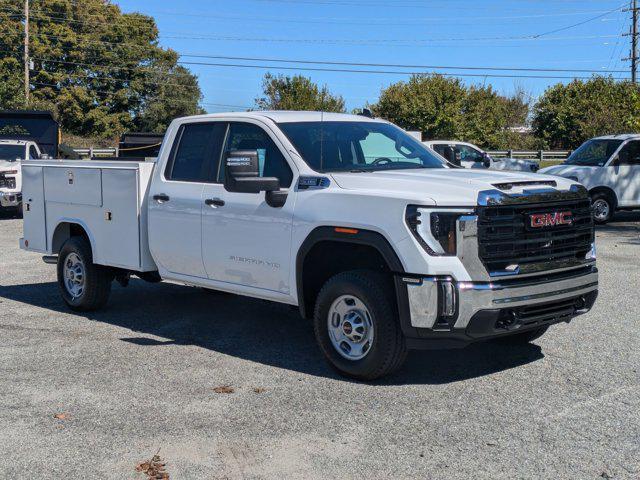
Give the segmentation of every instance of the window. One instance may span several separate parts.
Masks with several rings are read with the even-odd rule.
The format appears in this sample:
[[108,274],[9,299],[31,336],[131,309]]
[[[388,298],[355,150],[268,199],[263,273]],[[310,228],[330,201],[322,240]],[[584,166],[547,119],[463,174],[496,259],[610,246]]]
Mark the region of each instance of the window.
[[614,152],[615,152],[622,142],[622,140],[597,139],[593,140],[590,140],[584,143],[575,151],[571,155],[565,162],[565,164],[573,165],[594,166],[604,166]]
[[417,168],[444,168],[443,162],[431,150],[399,128],[387,123],[379,122],[344,122],[329,121],[325,122],[303,122],[281,123],[280,127],[310,167],[321,172],[364,170],[369,171]]
[[621,165],[640,166],[640,141],[631,141],[624,146],[621,150],[618,155],[618,164]]
[[[273,141],[265,131],[257,125],[246,123],[231,123],[225,149],[226,152],[238,150],[256,150],[258,154],[260,177],[275,177],[279,179],[281,187],[287,188],[291,185],[293,178],[293,174],[282,153]],[[224,176],[224,161],[221,166],[218,178],[220,182],[223,182]]]
[[443,144],[435,144],[434,146],[433,144],[433,149],[439,154],[444,157],[445,153],[445,150],[447,146]]
[[226,123],[221,122],[217,123],[197,123],[184,125],[178,133],[175,140],[171,158],[164,175],[168,180],[192,182],[211,182],[215,177],[220,159],[220,154],[226,131]]
[[28,158],[31,159],[38,159],[39,157],[39,156],[36,149],[32,144],[29,148],[29,153]]
[[25,151],[25,146],[21,145],[0,144],[0,160],[14,161],[21,160],[24,155]]
[[473,148],[466,145],[456,145],[456,149],[459,153],[461,161],[483,162],[484,158],[481,152]]

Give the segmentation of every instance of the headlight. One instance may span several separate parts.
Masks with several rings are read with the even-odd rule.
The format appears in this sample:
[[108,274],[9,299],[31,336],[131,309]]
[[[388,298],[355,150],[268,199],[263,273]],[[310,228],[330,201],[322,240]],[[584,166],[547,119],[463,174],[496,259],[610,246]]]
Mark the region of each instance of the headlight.
[[429,255],[436,256],[455,256],[457,253],[457,229],[456,227],[458,218],[471,212],[467,210],[440,209],[414,206],[408,206],[406,213],[406,223],[416,239]]

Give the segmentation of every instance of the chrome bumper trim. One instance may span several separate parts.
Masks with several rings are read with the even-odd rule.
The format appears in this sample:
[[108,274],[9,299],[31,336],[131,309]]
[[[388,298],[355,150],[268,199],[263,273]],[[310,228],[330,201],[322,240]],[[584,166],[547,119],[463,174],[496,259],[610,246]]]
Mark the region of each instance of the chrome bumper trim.
[[[578,276],[536,285],[528,285],[524,286],[512,285],[505,286],[498,283],[459,282],[455,284],[457,288],[458,313],[454,328],[459,329],[465,329],[473,316],[479,311],[532,305],[559,300],[589,293],[598,289],[598,274],[595,267],[591,272]],[[447,281],[447,279],[439,280],[433,277],[425,277],[421,283],[407,284],[411,322],[412,326],[418,328],[433,328],[438,318],[438,281]]]

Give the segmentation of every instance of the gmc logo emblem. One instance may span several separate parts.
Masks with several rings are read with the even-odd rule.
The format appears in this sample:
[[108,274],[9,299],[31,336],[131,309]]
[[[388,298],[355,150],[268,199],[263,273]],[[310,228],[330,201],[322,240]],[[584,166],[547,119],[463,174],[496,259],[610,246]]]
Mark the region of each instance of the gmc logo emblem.
[[558,212],[538,214],[534,214],[530,215],[530,223],[531,227],[535,228],[550,227],[560,225],[570,225],[573,223],[572,212],[567,211],[565,212]]

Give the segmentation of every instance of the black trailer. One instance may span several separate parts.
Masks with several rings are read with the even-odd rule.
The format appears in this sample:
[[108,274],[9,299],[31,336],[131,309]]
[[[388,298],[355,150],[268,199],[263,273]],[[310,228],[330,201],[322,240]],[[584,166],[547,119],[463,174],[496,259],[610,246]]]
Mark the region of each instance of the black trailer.
[[60,138],[60,130],[58,122],[55,121],[51,112],[47,111],[23,110],[6,110],[0,112],[0,139],[4,139],[33,141],[37,143],[42,153],[46,154],[53,158],[57,157],[59,148]]

